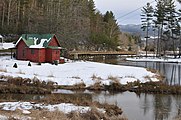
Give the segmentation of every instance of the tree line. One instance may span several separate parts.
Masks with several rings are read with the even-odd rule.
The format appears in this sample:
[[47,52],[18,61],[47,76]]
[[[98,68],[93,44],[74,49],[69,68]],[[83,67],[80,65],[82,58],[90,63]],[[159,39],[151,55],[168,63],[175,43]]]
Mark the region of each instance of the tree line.
[[[166,55],[166,51],[173,51],[174,56],[176,57],[177,54],[176,51],[179,51],[179,57],[181,57],[181,9],[177,10],[176,7],[175,1],[173,0],[156,0],[156,4],[155,8],[149,3],[144,7],[142,9],[141,19],[142,21],[142,30],[145,31],[146,45],[146,49],[145,47],[146,52],[146,56],[147,56],[148,46],[148,39],[150,38],[149,33],[154,31],[156,39],[154,47],[155,47],[156,54],[158,57],[162,55]],[[179,0],[177,1],[181,4],[181,1]],[[152,31],[148,31],[150,30],[151,27],[152,29]]]
[[24,33],[47,34],[47,33],[56,34],[61,44],[65,47],[69,49],[84,50],[102,50],[106,49],[113,50],[115,49],[118,43],[118,39],[120,31],[119,32],[119,27],[115,19],[114,15],[111,11],[107,11],[105,14],[101,14],[96,8],[93,0],[0,0],[0,34],[16,34],[20,35]]

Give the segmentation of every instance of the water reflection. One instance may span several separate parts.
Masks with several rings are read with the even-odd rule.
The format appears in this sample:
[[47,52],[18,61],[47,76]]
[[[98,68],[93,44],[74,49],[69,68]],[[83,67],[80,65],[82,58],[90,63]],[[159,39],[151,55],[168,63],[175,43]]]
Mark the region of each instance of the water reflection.
[[165,82],[170,85],[181,85],[181,64],[179,63],[173,63],[157,62],[139,62],[129,61],[125,61],[126,56],[113,56],[109,57],[105,56],[101,57],[103,56],[95,56],[97,57],[93,57],[86,59],[88,60],[96,62],[101,62],[111,64],[123,65],[130,66],[142,67],[149,68],[157,70],[163,75],[166,77]]
[[[79,91],[78,93],[73,91],[67,91],[67,93],[66,94],[66,90],[59,90],[59,92],[64,92],[62,93],[54,93],[53,96],[59,98],[64,98],[73,99],[77,100],[78,99],[82,101],[84,100],[92,102],[95,101],[102,103],[114,104],[123,109],[124,113],[128,118],[130,120],[171,120],[177,116],[181,114],[181,96],[167,95],[162,95],[158,94],[154,95],[150,94],[140,94],[138,95],[134,93],[129,92],[119,93],[110,93],[106,91],[103,91],[98,93],[94,93],[86,91],[86,93]],[[40,95],[26,95],[4,94],[0,94],[0,100],[3,100],[20,101],[40,100],[40,99],[52,97],[52,95],[48,95],[44,96]]]
[[[86,99],[90,101],[90,102],[95,101],[102,103],[114,104],[123,109],[124,114],[128,117],[129,120],[171,120],[178,116],[179,115],[181,115],[181,96],[179,95],[175,96],[175,95],[145,94],[137,94],[129,92],[119,93],[110,93],[106,91],[95,93],[88,91],[76,91],[56,90],[58,91],[54,91],[54,97],[57,97],[73,99],[77,100],[78,99],[82,101]],[[150,68],[155,69],[160,71],[160,73],[166,76],[166,82],[169,84],[177,84],[181,85],[181,64],[173,63],[150,62],[132,62],[124,61],[124,57],[122,57],[118,56],[118,57],[109,58],[103,57],[95,57],[89,58],[93,61],[102,62],[112,64],[124,65],[135,66]],[[0,100],[22,101],[39,100],[46,97],[46,98],[53,97],[49,95],[43,96],[45,95],[27,95],[5,94],[0,94]]]
[[180,114],[180,108],[181,104],[180,100],[181,96],[164,95],[160,95],[144,94],[136,95],[135,93],[125,92],[124,93],[120,93],[116,94],[108,95],[104,93],[105,94],[94,95],[93,98],[94,101],[98,101],[102,103],[105,103],[114,104],[122,108],[124,112],[124,113],[128,118],[130,120],[171,120]]
[[25,94],[0,94],[0,100],[3,101],[3,100],[6,101],[28,101],[39,100],[45,98],[45,95],[39,95]]
[[122,65],[126,65],[133,66],[142,67],[154,69],[158,70],[161,74],[165,76],[166,78],[165,82],[171,85],[181,85],[181,64],[175,63],[171,63],[155,62],[134,62],[127,61],[123,62],[120,62],[117,64]]

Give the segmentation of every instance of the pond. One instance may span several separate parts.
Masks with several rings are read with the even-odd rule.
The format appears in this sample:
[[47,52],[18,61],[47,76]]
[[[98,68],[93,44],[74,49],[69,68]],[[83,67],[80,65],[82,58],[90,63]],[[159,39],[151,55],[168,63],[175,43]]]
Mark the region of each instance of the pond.
[[180,114],[181,106],[181,96],[165,95],[155,94],[157,95],[147,94],[143,94],[137,95],[134,93],[129,92],[126,92],[122,93],[110,94],[104,93],[93,95],[93,101],[98,101],[101,103],[105,103],[114,104],[123,109],[124,114],[126,115],[129,120],[171,120],[178,116]]
[[98,57],[98,56],[96,57],[94,59],[94,57],[90,59],[90,57],[88,60],[99,62],[101,62],[111,64],[120,65],[131,66],[140,67],[149,68],[157,70],[163,75],[164,75],[166,79],[165,80],[166,83],[170,85],[181,85],[181,63],[174,63],[158,62],[139,62],[129,61],[125,61],[126,56],[118,56],[104,57],[106,56],[102,57]]
[[[54,95],[58,97],[69,97],[73,99],[77,99],[76,97],[81,100],[81,99],[85,99],[86,96],[87,98],[90,102],[97,101],[101,103],[105,103],[117,105],[118,107],[122,108],[123,112],[124,115],[130,120],[171,120],[180,115],[181,111],[181,97],[180,95],[174,96],[176,95],[168,95],[154,94],[156,95],[150,94],[139,94],[139,95],[132,92],[114,93],[110,93],[106,91],[99,92],[97,93],[86,91],[76,91],[76,92],[68,90],[59,90],[55,92],[54,91]],[[47,97],[49,97],[49,95],[26,95],[4,94],[0,94],[0,98],[2,99],[21,101],[38,100]]]
[[[101,103],[105,103],[117,105],[118,107],[122,108],[124,115],[130,120],[172,120],[179,115],[181,115],[181,95],[172,95],[150,94],[136,94],[132,92],[114,93],[110,93],[106,91],[104,91],[97,93],[92,92],[88,91],[81,91],[77,92],[66,90],[59,90],[53,93],[57,96],[66,97],[68,97],[72,99],[78,99],[76,98],[82,99],[86,97],[88,101],[97,101]],[[165,75],[166,79],[165,82],[169,84],[172,84],[181,85],[181,79],[180,75],[181,64],[176,63],[172,63],[150,62],[136,62],[124,61],[125,57],[121,56],[112,56],[110,57],[92,57],[88,60],[93,61],[100,62],[119,65],[125,65],[142,67],[155,69],[159,71],[161,74]],[[9,100],[23,101],[34,100],[39,100],[43,98],[48,97],[48,95],[30,95],[0,94],[0,100],[6,99]]]

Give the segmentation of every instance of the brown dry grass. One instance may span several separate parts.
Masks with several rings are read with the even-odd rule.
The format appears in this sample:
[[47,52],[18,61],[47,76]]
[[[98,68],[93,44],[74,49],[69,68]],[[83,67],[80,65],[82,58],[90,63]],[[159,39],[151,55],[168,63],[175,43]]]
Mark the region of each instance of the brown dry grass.
[[173,120],[181,120],[181,115],[179,115]]
[[57,83],[50,81],[47,82],[38,80],[35,76],[32,80],[27,78],[23,79],[24,78],[18,77],[14,78],[9,76],[0,76],[0,79],[4,79],[8,81],[4,81],[0,83],[0,93],[15,93],[28,94],[26,93],[33,94],[38,94],[51,93],[51,90],[55,88],[55,86],[53,86]]
[[165,76],[163,75],[157,70],[149,68],[146,69],[146,70],[156,74],[158,75],[155,75],[156,78],[161,81],[165,79]]
[[0,69],[0,72],[7,72],[7,71],[6,67],[5,69]]
[[104,86],[100,84],[102,83],[99,81],[98,81],[93,85],[90,86],[86,89],[93,90],[97,90],[95,91],[100,90],[104,90]]
[[119,78],[111,75],[107,77],[109,78],[107,79],[109,79],[116,83],[119,83]]
[[120,115],[116,116],[110,116],[101,112],[100,112],[96,109],[92,108],[92,110],[87,112],[88,113],[80,113],[75,111],[68,114],[64,114],[63,112],[57,110],[52,112],[45,110],[32,110],[30,111],[31,113],[27,115],[23,114],[21,110],[17,110],[12,112],[13,111],[1,111],[0,109],[0,114],[8,117],[9,119],[10,120],[17,120],[17,118],[21,120],[21,119],[25,119],[29,120],[30,118],[34,120],[126,120],[128,119]]
[[146,68],[146,70],[151,72],[154,73],[158,73],[158,70],[157,70],[150,68]]
[[102,80],[102,78],[97,76],[97,75],[94,74],[91,76],[92,80],[98,80],[98,81]]

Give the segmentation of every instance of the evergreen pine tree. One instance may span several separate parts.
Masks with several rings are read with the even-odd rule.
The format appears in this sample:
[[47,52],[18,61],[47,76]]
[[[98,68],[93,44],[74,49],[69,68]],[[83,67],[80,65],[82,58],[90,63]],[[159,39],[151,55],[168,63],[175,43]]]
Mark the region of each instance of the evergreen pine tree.
[[152,21],[153,17],[153,11],[154,13],[153,7],[149,4],[151,3],[147,3],[146,7],[143,7],[141,16],[142,18],[140,19],[142,19],[141,23],[142,21],[142,27],[141,28],[144,32],[145,30],[146,36],[145,35],[146,41],[146,47],[145,48],[146,52],[146,56],[147,58],[148,45],[149,31],[149,29],[151,26]]

